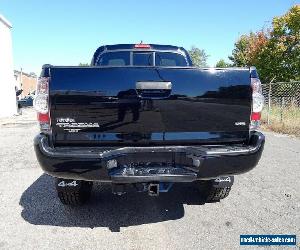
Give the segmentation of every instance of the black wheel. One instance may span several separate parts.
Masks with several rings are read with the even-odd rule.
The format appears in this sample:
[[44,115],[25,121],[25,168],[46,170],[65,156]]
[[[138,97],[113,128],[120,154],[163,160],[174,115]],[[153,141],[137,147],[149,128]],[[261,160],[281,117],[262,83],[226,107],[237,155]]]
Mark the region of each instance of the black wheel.
[[56,187],[58,196],[61,202],[66,205],[76,206],[83,205],[90,197],[91,192],[93,183],[88,181],[63,179],[59,178],[57,179],[56,180]]
[[231,188],[231,186],[225,187],[217,187],[213,186],[213,182],[211,181],[203,181],[197,184],[201,193],[206,203],[207,202],[217,202],[225,198],[229,195]]

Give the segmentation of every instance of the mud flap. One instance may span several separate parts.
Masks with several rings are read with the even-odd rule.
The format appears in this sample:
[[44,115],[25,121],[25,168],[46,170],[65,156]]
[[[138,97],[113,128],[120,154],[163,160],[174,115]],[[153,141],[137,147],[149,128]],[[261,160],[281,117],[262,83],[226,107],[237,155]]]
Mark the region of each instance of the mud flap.
[[58,192],[90,192],[91,188],[93,183],[88,181],[77,180],[67,179],[57,178],[56,181],[56,188]]
[[226,176],[224,177],[219,177],[215,179],[212,180],[212,186],[216,188],[222,188],[231,187],[233,185],[234,181],[234,176]]

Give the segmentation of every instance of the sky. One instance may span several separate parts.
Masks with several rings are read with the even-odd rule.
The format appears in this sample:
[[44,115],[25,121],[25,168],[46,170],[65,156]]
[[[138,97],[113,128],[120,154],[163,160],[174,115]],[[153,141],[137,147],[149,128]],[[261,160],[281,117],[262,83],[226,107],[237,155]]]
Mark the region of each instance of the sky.
[[143,43],[155,43],[182,46],[188,49],[193,45],[205,50],[209,56],[208,64],[213,67],[220,58],[227,60],[239,36],[243,34],[269,27],[274,16],[282,15],[293,5],[300,2],[295,0],[251,0],[247,1],[229,0],[225,1],[217,0],[202,1],[198,0],[171,1],[165,0],[139,0],[113,0],[105,1],[87,0],[83,1],[59,0],[41,1],[29,0],[25,1],[19,0],[0,0],[0,13],[12,23],[13,55],[15,69],[23,68],[24,72],[34,72],[39,74],[43,64],[49,63],[55,65],[77,65],[81,63],[89,63],[94,52],[99,46],[107,44],[132,43],[139,43],[142,39]]

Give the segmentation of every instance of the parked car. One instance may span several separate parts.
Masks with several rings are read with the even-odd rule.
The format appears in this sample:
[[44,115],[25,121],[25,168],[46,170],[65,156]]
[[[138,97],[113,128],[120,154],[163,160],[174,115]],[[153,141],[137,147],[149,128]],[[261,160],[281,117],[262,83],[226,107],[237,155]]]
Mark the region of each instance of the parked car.
[[144,44],[102,45],[94,53],[90,67],[72,67],[44,65],[38,83],[35,103],[41,130],[34,140],[34,145],[37,158],[43,170],[57,179],[56,186],[59,198],[64,204],[73,205],[82,204],[90,197],[93,182],[112,183],[112,192],[120,195],[126,192],[128,185],[133,185],[139,191],[145,191],[155,197],[161,192],[166,192],[171,188],[173,183],[184,182],[193,182],[200,188],[201,194],[208,201],[217,201],[224,198],[228,195],[234,180],[233,176],[247,172],[256,166],[262,154],[265,140],[264,135],[257,131],[263,104],[260,81],[255,68],[198,68],[193,66],[190,56],[184,48],[166,45]]
[[23,98],[19,100],[18,101],[18,107],[24,107],[33,106],[33,103],[34,97],[30,95],[29,95],[27,96],[26,96]]

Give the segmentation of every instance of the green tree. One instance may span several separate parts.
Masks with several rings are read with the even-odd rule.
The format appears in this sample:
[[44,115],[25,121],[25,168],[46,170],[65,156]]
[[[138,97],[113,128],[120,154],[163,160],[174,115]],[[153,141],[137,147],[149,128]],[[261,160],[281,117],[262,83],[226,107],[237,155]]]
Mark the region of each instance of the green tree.
[[233,66],[229,63],[225,62],[225,60],[224,59],[220,59],[216,64],[216,66],[214,67],[221,68],[227,68]]
[[267,35],[264,31],[260,31],[256,33],[250,31],[250,34],[245,34],[240,37],[239,38],[235,44],[233,49],[232,54],[229,58],[233,63],[236,66],[252,66],[251,64],[256,57],[257,55],[265,44],[265,43],[267,39]]
[[79,63],[79,65],[77,66],[86,67],[91,66],[87,63]]
[[198,67],[207,67],[207,60],[208,56],[205,51],[194,46],[193,45],[189,51],[188,49],[188,52],[192,60],[194,65]]
[[276,81],[287,81],[300,80],[300,5],[292,6],[287,13],[282,16],[276,17],[273,18],[272,25],[269,29],[251,33],[246,35],[242,35],[235,44],[234,50],[229,58],[235,66],[256,66],[263,82],[268,82],[273,79]]

